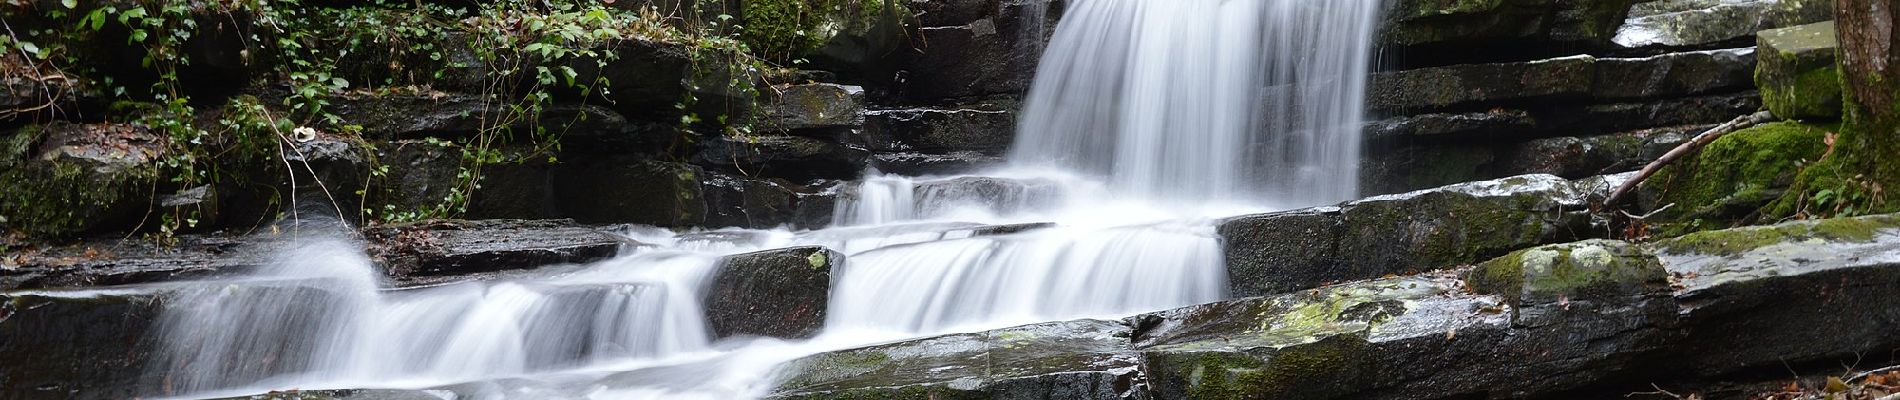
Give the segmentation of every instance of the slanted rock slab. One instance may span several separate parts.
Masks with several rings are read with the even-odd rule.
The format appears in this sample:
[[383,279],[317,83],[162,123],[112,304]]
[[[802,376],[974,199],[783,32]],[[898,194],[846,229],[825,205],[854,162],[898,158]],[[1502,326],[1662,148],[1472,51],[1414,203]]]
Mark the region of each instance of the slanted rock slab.
[[769,399],[893,399],[918,400],[965,399],[1029,399],[1130,400],[1150,398],[1138,356],[1129,346],[1129,327],[1114,321],[1079,320],[1045,323],[973,333],[957,334],[819,354],[790,362],[778,371],[784,378]]
[[608,258],[618,254],[622,246],[638,244],[629,239],[563,220],[483,220],[473,221],[445,220],[377,227],[367,230],[366,234],[374,243],[370,252],[382,262],[387,273],[397,277],[458,275],[519,269],[527,269],[554,264],[583,263]]

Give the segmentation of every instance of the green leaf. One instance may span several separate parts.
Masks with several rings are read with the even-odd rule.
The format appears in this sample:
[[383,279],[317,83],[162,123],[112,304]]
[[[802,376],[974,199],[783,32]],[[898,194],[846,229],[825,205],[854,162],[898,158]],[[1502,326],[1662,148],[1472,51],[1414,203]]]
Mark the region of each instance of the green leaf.
[[62,0],[61,5],[69,9],[75,9],[78,5],[76,0]]

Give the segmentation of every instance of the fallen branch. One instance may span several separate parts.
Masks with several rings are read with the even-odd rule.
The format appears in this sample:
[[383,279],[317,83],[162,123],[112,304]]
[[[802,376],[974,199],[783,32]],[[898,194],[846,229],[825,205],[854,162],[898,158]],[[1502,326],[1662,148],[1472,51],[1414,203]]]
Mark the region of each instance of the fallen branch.
[[1665,166],[1687,155],[1692,154],[1701,148],[1729,133],[1773,120],[1773,116],[1768,110],[1755,113],[1740,117],[1704,132],[1673,149],[1642,169],[1640,173],[1614,190],[1602,203],[1602,207],[1606,208],[1616,205],[1630,192]]

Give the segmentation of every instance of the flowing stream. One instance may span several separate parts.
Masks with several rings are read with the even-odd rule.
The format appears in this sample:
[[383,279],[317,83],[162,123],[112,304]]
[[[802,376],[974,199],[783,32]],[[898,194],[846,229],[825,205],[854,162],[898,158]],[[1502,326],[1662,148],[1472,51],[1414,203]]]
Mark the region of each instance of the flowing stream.
[[[547,267],[492,279],[409,289],[391,289],[357,243],[339,239],[304,239],[265,270],[245,278],[178,285],[164,313],[152,392],[198,398],[291,388],[438,388],[443,398],[747,398],[770,394],[776,364],[818,352],[931,335],[1085,317],[1119,318],[1130,314],[1219,300],[1228,296],[1215,220],[1223,216],[1344,200],[1356,194],[1361,100],[1379,5],[1377,0],[1070,0],[1047,46],[1026,102],[1010,166],[969,177],[905,177],[871,173],[841,193],[833,228],[809,231],[735,229],[690,233],[641,228],[624,234],[649,246],[629,247],[614,259],[587,265]],[[833,276],[827,325],[817,338],[800,341],[753,338],[713,340],[699,301],[722,256],[798,245],[824,245],[848,256]],[[1012,234],[978,235],[976,227],[1041,223]],[[1045,2],[1026,8],[1040,20]]]

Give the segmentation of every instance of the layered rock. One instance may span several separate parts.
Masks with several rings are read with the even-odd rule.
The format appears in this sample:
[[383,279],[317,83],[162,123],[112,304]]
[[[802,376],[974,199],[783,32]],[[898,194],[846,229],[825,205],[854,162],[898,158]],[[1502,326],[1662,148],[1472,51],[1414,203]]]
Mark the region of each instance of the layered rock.
[[1735,1],[1707,0],[1664,0],[1639,4],[1630,11],[1629,19],[1616,33],[1614,43],[1624,47],[1664,46],[1673,47],[1703,46],[1748,37],[1762,30],[1812,23],[1831,19],[1833,10],[1831,2],[1816,0],[1757,0]]
[[144,126],[125,124],[75,124],[57,122],[43,126],[27,127],[13,133],[0,142],[0,222],[34,235],[54,237],[70,236],[102,230],[131,228],[149,208],[157,183],[156,165],[169,155],[164,137]]
[[1587,210],[1590,199],[1607,193],[1622,177],[1593,178],[1574,182],[1547,175],[1530,175],[1492,181],[1476,182],[1404,194],[1376,197],[1335,206],[1229,218],[1219,225],[1229,272],[1230,293],[1240,297],[1285,293],[1331,282],[1367,279],[1393,274],[1402,274],[1477,262],[1515,250],[1536,245],[1574,240],[1600,234],[1603,230],[1593,227]]
[[0,365],[0,397],[20,399],[125,398],[147,395],[133,390],[144,378],[140,376],[157,340],[146,332],[154,329],[161,303],[155,295],[105,292],[0,292],[0,357],[9,361]]

